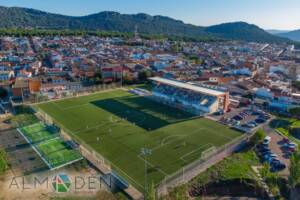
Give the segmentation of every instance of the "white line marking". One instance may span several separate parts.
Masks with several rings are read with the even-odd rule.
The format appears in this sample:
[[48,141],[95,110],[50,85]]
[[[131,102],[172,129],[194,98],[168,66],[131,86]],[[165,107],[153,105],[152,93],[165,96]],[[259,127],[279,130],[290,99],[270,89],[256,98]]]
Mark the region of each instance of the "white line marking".
[[[154,165],[150,162],[149,161],[144,159],[141,155],[136,156],[144,162],[146,161],[146,163],[152,167],[155,167],[155,165]],[[165,176],[169,175],[169,174],[158,168],[157,168],[159,172],[165,175]]]
[[204,149],[205,148],[205,150],[209,148],[206,148],[208,146],[215,146],[213,144],[209,143],[202,145],[188,153],[180,157],[180,159],[186,162],[189,162],[183,158],[188,156],[189,156],[189,155],[194,153],[195,152],[199,151],[200,149]]

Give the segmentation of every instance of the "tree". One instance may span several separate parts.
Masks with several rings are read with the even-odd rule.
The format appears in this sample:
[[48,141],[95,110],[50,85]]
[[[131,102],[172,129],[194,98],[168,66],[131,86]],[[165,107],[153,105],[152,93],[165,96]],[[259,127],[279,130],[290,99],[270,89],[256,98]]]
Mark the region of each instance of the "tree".
[[152,181],[151,187],[150,185],[149,189],[147,193],[147,197],[144,199],[149,200],[156,200],[157,199],[156,194],[155,186],[153,182]]
[[134,81],[133,77],[126,74],[123,76],[123,82],[126,84],[132,84]]
[[299,90],[300,90],[300,81],[295,81],[294,83],[293,81],[293,86]]
[[180,52],[181,48],[179,43],[176,42],[175,44],[171,45],[170,50],[171,52],[176,53]]
[[94,76],[94,80],[96,83],[97,84],[101,83],[102,81],[102,75],[101,71],[97,71],[99,72],[96,72]]
[[265,134],[264,130],[260,129],[252,136],[251,140],[252,144],[257,144],[263,140],[266,136],[266,132]]
[[299,183],[300,185],[300,152],[298,151],[293,154],[290,159],[290,165],[289,169],[290,173],[289,178],[289,184],[291,188],[295,188]]
[[298,119],[300,119],[300,107],[294,107],[296,108],[291,108],[289,111],[290,114],[294,117]]
[[290,161],[290,165],[289,170],[290,174],[288,178],[288,181],[291,192],[290,195],[291,195],[290,199],[295,199],[294,196],[297,196],[297,186],[299,186],[300,184],[300,152],[298,151],[291,156]]
[[147,70],[144,70],[138,73],[138,77],[139,81],[146,81],[148,77],[152,76],[151,75],[151,72]]
[[265,162],[263,165],[263,167],[262,167],[260,172],[263,178],[265,179],[269,176],[270,172],[270,165],[269,164]]
[[7,160],[6,155],[4,151],[5,150],[0,149],[0,175],[2,175],[4,173],[8,166],[7,165]]
[[7,97],[8,93],[7,90],[2,87],[0,87],[0,99],[3,98]]
[[168,196],[167,196],[163,199],[170,200],[187,200],[190,198],[187,195],[186,190],[187,192],[187,190],[186,186],[182,185],[184,186],[174,188],[170,191],[169,192]]

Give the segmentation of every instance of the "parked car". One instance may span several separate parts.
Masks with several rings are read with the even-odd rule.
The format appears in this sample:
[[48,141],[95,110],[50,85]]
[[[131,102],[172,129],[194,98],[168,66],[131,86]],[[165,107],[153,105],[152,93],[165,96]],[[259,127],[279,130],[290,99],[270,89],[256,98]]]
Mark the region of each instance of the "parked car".
[[258,144],[256,147],[259,151],[268,150],[270,150],[268,146],[269,145]]
[[237,115],[232,118],[233,119],[237,121],[243,120],[243,118],[241,116]]
[[259,150],[262,152],[266,151],[270,151],[269,147],[266,145],[262,145],[262,148],[261,146]]
[[282,142],[285,144],[288,143],[290,143],[290,140],[287,138],[283,138]]
[[6,124],[11,124],[11,119],[7,119],[2,122]]
[[280,162],[280,163],[275,164],[271,165],[271,172],[274,172],[284,170],[286,167],[286,165]]
[[265,123],[266,121],[266,120],[261,118],[257,118],[256,120],[255,118],[255,122],[259,124]]
[[279,156],[277,155],[278,154],[273,153],[269,154],[269,157],[273,158],[277,158]]
[[275,165],[279,163],[281,163],[281,161],[276,158],[272,158],[272,161],[270,163],[271,165]]
[[247,127],[254,128],[256,127],[256,124],[248,122],[250,123],[246,124],[249,126]]
[[291,148],[296,149],[298,145],[296,143],[290,142],[289,143],[285,143],[283,146],[286,148]]
[[264,161],[270,164],[274,161],[275,162],[279,159],[275,158],[266,156],[264,157]]
[[246,128],[252,128],[247,125],[249,124],[244,124],[240,126]]
[[257,123],[254,121],[250,121],[249,124],[253,124],[253,125],[257,126]]
[[262,155],[263,156],[264,156],[268,155],[272,153],[270,149],[265,149],[260,151]]
[[292,153],[296,152],[296,148],[288,148],[287,151]]
[[271,139],[271,137],[270,136],[266,136],[264,139],[262,144],[267,145],[270,143]]

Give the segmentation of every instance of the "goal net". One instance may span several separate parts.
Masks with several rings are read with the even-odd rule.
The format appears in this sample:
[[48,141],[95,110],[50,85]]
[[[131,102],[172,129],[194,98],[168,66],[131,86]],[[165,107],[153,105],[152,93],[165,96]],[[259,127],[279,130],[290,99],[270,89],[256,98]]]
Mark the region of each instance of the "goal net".
[[205,150],[201,153],[201,158],[204,159],[208,158],[209,157],[214,154],[217,150],[218,149],[214,146],[211,146],[211,147]]

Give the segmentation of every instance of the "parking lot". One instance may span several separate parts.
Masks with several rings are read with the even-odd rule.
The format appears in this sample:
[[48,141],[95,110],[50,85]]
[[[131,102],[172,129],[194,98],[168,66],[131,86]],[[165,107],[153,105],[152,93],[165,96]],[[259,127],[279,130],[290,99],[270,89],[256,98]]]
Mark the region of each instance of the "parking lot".
[[279,173],[285,176],[288,176],[289,174],[288,165],[289,167],[290,161],[290,152],[289,154],[286,148],[284,147],[286,143],[284,142],[284,138],[281,136],[275,133],[271,133],[270,135],[272,139],[270,144],[270,148],[274,153],[278,155],[278,159],[284,163],[287,167]]
[[246,107],[244,108],[236,108],[227,113],[218,114],[218,113],[211,116],[210,117],[217,121],[218,121],[223,124],[227,125],[245,132],[250,132],[260,127],[266,123],[270,118],[270,115],[261,110],[254,108]]
[[270,164],[271,170],[271,171],[275,171],[279,173],[279,174],[283,176],[288,176],[289,174],[290,155],[296,150],[297,146],[293,143],[287,139],[273,131],[269,131],[269,133],[268,137],[270,138],[269,142],[264,141],[263,143],[257,146],[256,151],[259,156],[260,157],[262,162],[266,162]]

